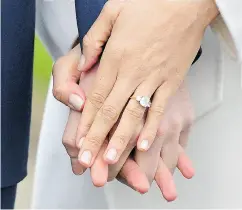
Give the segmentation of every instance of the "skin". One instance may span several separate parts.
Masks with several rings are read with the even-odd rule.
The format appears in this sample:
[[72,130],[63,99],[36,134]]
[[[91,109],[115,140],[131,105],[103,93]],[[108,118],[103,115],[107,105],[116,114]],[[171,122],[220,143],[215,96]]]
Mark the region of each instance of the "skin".
[[[106,47],[103,52],[95,81],[85,103],[84,109],[80,121],[76,138],[77,141],[85,137],[79,153],[79,163],[85,167],[91,167],[100,151],[104,142],[113,126],[119,120],[118,126],[112,136],[103,155],[103,159],[109,164],[116,164],[120,158],[130,144],[138,126],[146,116],[145,122],[137,142],[138,150],[148,150],[156,138],[157,131],[171,97],[175,95],[181,86],[186,75],[198,50],[206,28],[213,19],[218,15],[218,11],[213,0],[202,0],[196,1],[186,0],[182,1],[160,0],[128,0],[124,1],[113,0],[107,2],[98,18],[84,38],[83,43],[83,55],[79,67],[79,71],[88,71],[97,61],[105,43]],[[148,111],[135,100],[130,100],[130,96],[147,96],[152,97],[152,104]],[[148,145],[144,148],[141,143],[148,140]]]
[[[116,178],[121,182],[127,185],[133,189],[141,193],[146,193],[149,189],[151,182],[155,180],[166,200],[171,201],[175,199],[177,195],[174,181],[172,175],[176,167],[180,170],[183,176],[190,179],[194,174],[194,170],[191,163],[184,150],[187,140],[187,136],[192,122],[193,114],[192,107],[185,86],[170,100],[168,107],[165,112],[163,120],[160,123],[156,139],[150,149],[146,152],[135,150],[134,156],[130,156],[130,152],[134,149],[138,137],[144,123],[144,120],[138,127],[132,139],[133,143],[127,149],[116,164],[110,166],[104,161],[102,157],[109,140],[117,128],[118,123],[113,127],[108,138],[107,138],[100,151],[96,160],[91,168],[91,174],[94,185],[99,187],[105,185],[107,181]],[[80,175],[86,170],[79,162],[77,157],[81,146],[75,138],[79,121],[82,114],[78,111],[71,110],[63,138],[63,143],[70,157],[73,171],[74,173]],[[60,75],[60,77],[54,77],[54,87],[61,82],[56,80],[72,74],[77,68],[80,52],[80,48],[78,45],[65,56],[60,58],[56,63],[53,68],[55,75]],[[98,65],[89,70],[89,72],[82,74],[80,81],[80,88],[84,94],[88,95],[96,76]],[[68,86],[63,83],[63,89],[68,87],[72,88],[71,84]]]

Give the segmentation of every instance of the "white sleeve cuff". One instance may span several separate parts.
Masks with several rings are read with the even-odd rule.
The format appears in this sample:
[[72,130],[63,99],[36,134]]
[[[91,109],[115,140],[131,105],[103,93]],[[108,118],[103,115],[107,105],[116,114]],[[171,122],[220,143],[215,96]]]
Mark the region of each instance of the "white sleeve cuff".
[[218,36],[226,50],[231,56],[242,62],[242,22],[239,20],[242,20],[242,15],[241,11],[242,7],[242,1],[240,0],[216,0],[217,5],[220,12],[220,15],[215,19],[211,25],[211,27],[213,30]]

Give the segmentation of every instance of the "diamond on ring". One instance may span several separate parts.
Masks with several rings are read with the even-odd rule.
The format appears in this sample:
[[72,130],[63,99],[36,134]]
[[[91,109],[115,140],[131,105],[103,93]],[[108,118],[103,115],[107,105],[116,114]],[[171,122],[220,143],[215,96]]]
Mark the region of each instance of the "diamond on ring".
[[140,104],[142,107],[149,108],[151,106],[151,102],[149,97],[147,96],[137,96],[136,99]]

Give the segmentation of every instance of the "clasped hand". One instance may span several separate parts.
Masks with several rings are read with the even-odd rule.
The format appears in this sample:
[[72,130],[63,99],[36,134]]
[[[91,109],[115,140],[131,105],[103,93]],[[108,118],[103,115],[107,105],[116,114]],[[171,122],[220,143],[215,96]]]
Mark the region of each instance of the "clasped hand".
[[[186,92],[181,86],[191,64],[196,55],[206,27],[217,14],[216,6],[212,0],[197,1],[139,0],[128,1],[113,0],[107,2],[100,15],[83,40],[83,54],[76,72],[77,63],[75,51],[70,53],[70,57],[65,57],[54,66],[56,70],[65,59],[69,59],[73,62],[70,67],[73,74],[69,78],[70,87],[61,87],[60,80],[54,78],[54,96],[60,100],[80,111],[83,106],[71,106],[73,101],[80,105],[85,99],[85,94],[72,83],[79,80],[80,72],[90,71],[90,74],[94,72],[92,68],[95,64],[98,69],[91,90],[86,93],[87,97],[82,115],[78,112],[71,111],[63,142],[72,161],[73,172],[80,174],[84,172],[85,168],[91,167],[93,181],[95,185],[104,185],[109,174],[115,174],[108,178],[113,179],[116,175],[123,177],[130,186],[138,190],[134,179],[130,178],[135,171],[148,177],[149,183],[155,178],[164,195],[166,183],[170,183],[169,188],[172,192],[172,181],[164,182],[168,176],[172,180],[171,173],[177,165],[185,177],[191,177],[194,173],[182,149],[186,141],[191,122],[191,112],[186,112],[192,107],[185,103],[180,103],[184,98]],[[138,96],[146,96],[152,99],[151,107],[147,110],[136,101],[129,99]],[[75,100],[67,100],[71,87],[75,93]],[[139,150],[148,152],[136,151],[132,159],[130,153],[136,145]],[[102,52],[100,65],[96,65]],[[85,73],[81,81],[81,86],[85,81]],[[76,95],[82,96],[82,100],[77,99]],[[153,156],[150,163],[148,154]],[[130,167],[136,170],[126,170]]]
[[[191,178],[194,174],[194,170],[189,160],[184,151],[188,139],[188,135],[193,119],[193,112],[188,93],[184,85],[178,91],[172,98],[169,103],[159,124],[158,130],[154,142],[148,151],[142,152],[135,149],[137,139],[144,123],[144,118],[140,123],[131,139],[130,143],[116,164],[107,166],[109,165],[103,160],[103,154],[107,146],[108,142],[118,125],[119,121],[113,127],[109,135],[105,140],[98,155],[91,168],[91,175],[94,186],[103,186],[107,181],[115,178],[139,192],[144,193],[149,190],[151,182],[155,180],[166,200],[171,201],[176,198],[176,190],[172,174],[177,166],[185,178]],[[70,114],[63,137],[63,143],[70,157],[73,171],[75,174],[80,175],[86,170],[78,161],[78,157],[80,146],[79,141],[76,141],[76,134],[78,125],[82,114],[78,111],[70,110]],[[61,79],[57,76],[69,75],[70,78],[77,73],[77,67],[79,56],[81,52],[79,45],[65,56],[59,59],[54,66],[54,90],[59,88],[68,93],[74,91],[73,87],[75,86],[74,82],[67,86],[63,83],[61,88],[59,85]],[[85,92],[81,94],[88,94],[95,79],[98,66],[97,64],[81,77],[80,84],[81,90]],[[131,155],[132,150],[133,154]]]
[[[142,151],[147,151],[155,139],[159,125],[170,97],[176,93],[183,81],[198,51],[206,27],[214,15],[205,11],[214,5],[208,4],[209,0],[201,1],[136,0],[128,1],[113,0],[107,2],[99,16],[86,35],[83,40],[83,54],[79,67],[79,71],[88,71],[97,61],[103,51],[94,84],[87,98],[78,128],[77,139],[82,144],[79,154],[79,161],[85,167],[91,167],[111,129],[119,119],[118,126],[109,141],[102,158],[109,164],[115,164],[130,143],[137,127],[145,115],[145,122],[137,141],[137,148]],[[148,110],[137,101],[130,99],[144,96],[152,99],[152,104]]]

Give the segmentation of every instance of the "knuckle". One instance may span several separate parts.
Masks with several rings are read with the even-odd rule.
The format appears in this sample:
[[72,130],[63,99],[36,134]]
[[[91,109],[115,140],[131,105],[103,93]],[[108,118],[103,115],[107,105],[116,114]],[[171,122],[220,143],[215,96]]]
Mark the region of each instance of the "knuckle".
[[117,141],[121,147],[123,147],[127,145],[128,137],[126,135],[122,134],[121,134],[116,137]]
[[101,110],[101,114],[102,116],[105,120],[113,122],[117,120],[118,116],[118,113],[115,107],[111,105],[104,105]]
[[96,37],[92,34],[95,33],[91,30],[89,30],[87,34],[83,37],[83,48],[90,48],[94,51],[98,53],[100,53],[101,52],[101,48],[103,44],[103,42],[95,38]]
[[143,116],[144,112],[141,108],[135,107],[131,108],[127,107],[127,111],[128,115],[132,117],[133,119],[137,120],[141,120]]
[[181,122],[179,117],[177,116],[175,117],[173,117],[170,125],[171,132],[175,132],[181,128]]
[[78,153],[78,148],[76,146],[76,141],[74,137],[63,137],[62,142],[62,143],[66,149],[67,152],[70,157],[73,158],[77,157]]
[[158,138],[163,137],[167,134],[168,130],[168,125],[163,123],[162,122],[157,131],[157,136],[160,137]]
[[63,97],[63,87],[57,86],[59,87],[54,87],[53,90],[53,96],[57,99],[55,100],[62,101]]
[[102,139],[98,136],[93,136],[86,139],[88,145],[92,148],[99,148],[102,144],[103,143]]
[[152,105],[149,110],[150,113],[159,118],[164,115],[165,110],[164,106],[156,106],[152,107]]
[[82,124],[81,122],[79,129],[78,127],[78,132],[83,134],[87,134],[90,129],[92,125],[92,123],[90,122],[83,122]]
[[105,100],[105,98],[103,94],[99,92],[93,92],[88,99],[96,108],[100,109]]
[[66,58],[67,57],[63,56],[59,58],[54,64],[52,68],[52,75],[55,76],[57,72],[58,72],[60,68],[63,68],[63,65],[66,64]]

